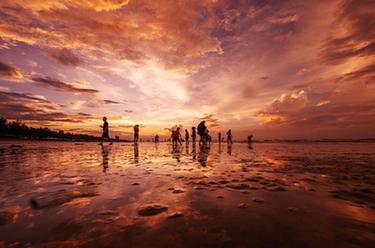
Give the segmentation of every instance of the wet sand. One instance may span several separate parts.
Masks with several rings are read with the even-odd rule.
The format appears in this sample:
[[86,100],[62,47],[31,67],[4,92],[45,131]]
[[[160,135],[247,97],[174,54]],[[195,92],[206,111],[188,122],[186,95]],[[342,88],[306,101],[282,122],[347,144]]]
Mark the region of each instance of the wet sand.
[[126,143],[117,143],[101,147],[94,143],[3,141],[0,145],[0,247],[222,247],[375,247],[375,143],[355,143],[253,144],[252,148],[245,144],[233,144],[230,148],[225,144],[212,143],[209,148],[201,148],[196,144],[183,145],[176,149],[165,143],[158,144],[142,143],[138,146]]

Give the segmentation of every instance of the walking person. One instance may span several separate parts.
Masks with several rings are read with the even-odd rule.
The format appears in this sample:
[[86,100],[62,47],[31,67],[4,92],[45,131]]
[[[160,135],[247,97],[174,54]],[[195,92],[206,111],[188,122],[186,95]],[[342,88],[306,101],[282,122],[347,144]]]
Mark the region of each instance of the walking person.
[[180,130],[179,126],[176,130],[172,131],[172,142],[173,146],[176,146],[179,142],[180,146],[182,144],[181,142],[181,137]]
[[137,124],[133,127],[134,133],[134,143],[137,143],[139,139],[139,125]]
[[112,145],[112,141],[110,137],[109,136],[109,125],[107,121],[107,118],[105,117],[103,117],[103,125],[99,126],[102,127],[103,131],[101,140],[100,145],[103,145],[103,141],[105,140],[109,140],[110,141],[110,145]]

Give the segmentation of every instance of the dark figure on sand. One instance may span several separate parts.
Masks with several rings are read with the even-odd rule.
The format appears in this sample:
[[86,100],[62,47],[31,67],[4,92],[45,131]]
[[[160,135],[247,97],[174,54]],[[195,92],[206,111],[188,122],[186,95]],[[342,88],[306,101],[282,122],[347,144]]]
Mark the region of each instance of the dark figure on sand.
[[206,135],[206,131],[207,127],[205,125],[205,121],[201,121],[203,122],[199,122],[201,123],[197,126],[198,134],[200,137],[199,144],[201,144],[205,142]]
[[248,142],[249,144],[252,143],[252,139],[253,135],[249,135],[248,138]]
[[194,127],[192,127],[192,133],[191,138],[192,136],[192,142],[195,142],[196,140],[196,128]]
[[185,142],[188,143],[189,141],[189,133],[187,129],[185,129]]
[[137,124],[133,127],[134,133],[134,142],[137,143],[139,139],[139,125]]
[[219,132],[218,135],[218,142],[221,143],[221,132]]
[[229,129],[227,133],[227,142],[228,144],[232,144],[233,143],[232,140],[232,136],[231,129]]
[[182,142],[181,144],[181,139],[180,128],[178,127],[177,129],[172,131],[172,143],[174,146],[178,144],[178,142],[181,146]]
[[110,142],[110,146],[112,143],[112,141],[110,137],[109,136],[109,125],[107,121],[107,118],[105,117],[103,117],[103,125],[101,125],[102,129],[103,129],[102,138],[100,144],[101,145],[103,145],[103,141],[105,140],[109,140]]
[[154,142],[155,140],[155,143],[159,143],[159,135],[157,133],[155,136]]

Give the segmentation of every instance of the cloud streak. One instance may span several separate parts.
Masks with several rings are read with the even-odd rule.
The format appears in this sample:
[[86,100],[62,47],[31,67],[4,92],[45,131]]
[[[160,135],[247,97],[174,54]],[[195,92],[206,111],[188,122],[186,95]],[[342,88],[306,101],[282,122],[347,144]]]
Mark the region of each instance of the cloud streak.
[[16,79],[21,79],[23,76],[21,72],[21,71],[14,67],[4,63],[0,61],[0,76],[9,77]]
[[73,93],[78,94],[84,93],[89,94],[98,93],[99,91],[94,89],[84,88],[78,88],[72,85],[53,78],[47,77],[37,76],[33,76],[35,77],[31,77],[31,80],[42,86],[44,86],[52,88],[61,91]]

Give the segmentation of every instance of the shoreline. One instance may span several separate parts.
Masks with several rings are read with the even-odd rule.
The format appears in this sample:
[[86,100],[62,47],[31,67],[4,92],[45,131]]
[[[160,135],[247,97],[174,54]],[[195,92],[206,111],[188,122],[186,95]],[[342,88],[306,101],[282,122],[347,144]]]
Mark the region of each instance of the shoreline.
[[[272,144],[279,143],[291,143],[295,144],[320,143],[375,143],[375,138],[371,138],[369,139],[332,139],[310,140],[253,140],[250,144],[262,143],[263,144],[268,143]],[[93,142],[101,142],[100,138],[96,140],[77,140],[71,139],[73,140],[61,139],[33,139],[13,137],[0,137],[0,141],[42,141],[65,142],[82,142],[86,143]],[[129,140],[112,140],[113,143],[134,143],[133,141]],[[248,141],[233,141],[233,144],[248,144]],[[140,141],[137,143],[156,143],[150,140],[146,140],[144,141]],[[170,143],[170,141],[159,141],[159,143]],[[219,141],[212,141],[211,143],[215,144],[219,144]],[[226,146],[227,142],[224,141],[220,143]],[[200,142],[196,141],[197,145]],[[189,143],[193,143],[190,140]]]

